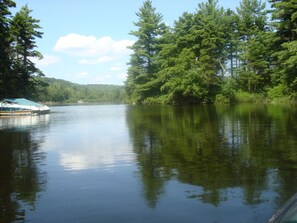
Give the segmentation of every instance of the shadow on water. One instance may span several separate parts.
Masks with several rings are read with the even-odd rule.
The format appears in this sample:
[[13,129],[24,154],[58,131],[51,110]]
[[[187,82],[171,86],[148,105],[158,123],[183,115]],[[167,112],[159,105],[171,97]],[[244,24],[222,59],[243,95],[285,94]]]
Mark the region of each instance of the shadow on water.
[[[275,209],[297,191],[297,109],[284,106],[240,105],[235,107],[225,106],[198,106],[194,107],[184,106],[175,107],[167,106],[156,107],[152,106],[130,106],[127,112],[127,121],[134,152],[136,153],[144,188],[143,192],[149,206],[153,208],[157,205],[160,198],[166,191],[166,183],[174,179],[182,183],[201,187],[203,192],[187,191],[189,199],[196,199],[201,202],[211,204],[216,207],[238,196],[247,206],[256,206],[269,201]],[[233,189],[233,194],[227,192]]]
[[49,116],[46,115],[42,116],[33,116],[23,117],[1,118],[0,121],[0,194],[0,222],[6,223],[11,222],[25,222],[26,211],[23,207],[22,202],[32,208],[33,210],[38,197],[38,193],[44,190],[46,186],[46,173],[39,170],[39,167],[44,163],[45,153],[40,151],[40,145],[43,141],[42,135],[33,136],[32,131],[40,132],[43,127],[44,129],[49,121]]

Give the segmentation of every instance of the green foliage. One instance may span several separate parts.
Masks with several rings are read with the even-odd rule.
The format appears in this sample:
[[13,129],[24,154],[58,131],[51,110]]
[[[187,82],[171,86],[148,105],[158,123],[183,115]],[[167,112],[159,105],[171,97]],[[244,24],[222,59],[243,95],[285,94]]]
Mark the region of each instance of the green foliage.
[[159,105],[166,103],[166,99],[161,97],[153,98],[155,97],[150,97],[146,98],[143,102],[143,104],[148,105],[154,105],[161,104]]
[[265,86],[269,85],[270,81],[269,69],[270,65],[270,43],[266,41],[268,39],[267,24],[267,12],[265,9],[265,4],[262,4],[261,1],[255,0],[243,0],[240,5],[237,9],[239,19],[238,30],[239,28],[240,48],[239,56],[241,63],[238,74],[238,79],[242,89],[249,92],[261,92]]
[[217,94],[215,99],[215,103],[218,104],[231,104],[236,102],[236,97],[237,85],[234,79],[230,77],[226,78],[225,77],[223,81],[222,82],[222,86],[221,93]]
[[248,40],[255,35],[258,31],[262,31],[266,29],[267,23],[267,11],[265,11],[265,3],[262,3],[262,1],[256,0],[242,0],[239,7],[237,8],[237,12],[239,19],[238,29],[240,33],[240,36],[242,40]]
[[[145,103],[167,103],[172,104],[226,102],[233,103],[237,100],[241,102],[254,101],[263,101],[268,89],[269,97],[278,96],[276,85],[281,84],[287,87],[285,94],[294,95],[297,91],[297,44],[296,40],[297,34],[297,28],[296,24],[297,16],[295,0],[286,1],[278,0],[270,0],[273,9],[272,17],[274,21],[274,26],[270,26],[268,11],[265,4],[260,0],[242,0],[236,12],[218,7],[218,0],[208,0],[199,4],[195,13],[185,13],[176,20],[173,28],[154,36],[154,31],[158,30],[160,20],[153,20],[158,17],[162,18],[161,14],[156,14],[149,1],[145,2],[139,13],[139,22],[135,23],[139,30],[131,33],[138,38],[135,45],[131,48],[134,52],[131,57],[129,76],[126,83],[126,88],[131,101]],[[151,27],[152,39],[147,38],[147,27]],[[152,46],[152,49],[159,49],[150,54],[145,46]],[[149,62],[154,65],[152,69],[148,69]],[[231,77],[226,83],[226,77],[229,73]],[[145,21],[151,21],[152,25],[148,25]],[[272,28],[276,27],[276,33]]]
[[40,86],[39,90],[39,94],[37,95],[36,100],[45,102],[62,103],[123,103],[127,101],[127,97],[125,89],[123,86],[109,85],[80,85],[76,84],[63,80],[42,77],[36,79],[43,82],[43,86]]
[[238,91],[237,93],[236,91],[235,97],[236,101],[240,103],[248,103],[252,102],[261,103],[266,101],[265,96],[261,94],[245,92],[243,91]]
[[276,99],[284,97],[286,94],[286,86],[282,85],[284,84],[280,84],[271,88],[267,91],[268,98],[272,100],[272,99]]
[[201,91],[200,87],[203,83],[201,71],[192,61],[195,61],[195,56],[193,52],[189,49],[183,49],[179,55],[174,62],[175,66],[166,67],[160,74],[161,78],[166,79],[166,81],[161,88],[163,93],[166,97],[168,102],[173,104],[188,103],[196,103],[202,100],[203,96],[208,93],[205,91]]
[[0,57],[0,77],[1,97],[25,97],[32,98],[35,93],[36,95],[36,90],[38,83],[34,80],[34,76],[39,75],[43,75],[41,71],[35,67],[35,64],[31,61],[33,57],[42,58],[42,56],[39,52],[35,50],[36,46],[36,38],[41,38],[43,33],[37,30],[41,28],[39,25],[39,21],[30,16],[32,11],[26,6],[22,7],[20,11],[15,14],[11,20],[10,16],[9,7],[14,7],[15,3],[12,1],[6,0],[4,1],[0,1],[0,7],[1,11],[0,18],[0,40],[1,44],[0,49],[1,54]]
[[167,96],[167,101],[174,104],[179,103],[204,103],[213,102],[220,85],[220,80],[219,75],[225,68],[221,66],[226,62],[226,52],[225,48],[227,35],[224,29],[227,22],[227,15],[224,9],[217,7],[217,1],[207,1],[209,2],[199,4],[199,8],[195,14],[184,13],[175,24],[173,31],[173,38],[170,38],[162,47],[160,54],[160,59],[161,69],[159,72],[159,76],[163,83],[161,88],[162,94]]
[[229,104],[231,103],[230,98],[229,98],[223,94],[222,93],[218,93],[220,94],[217,94],[215,100],[215,104]]
[[273,25],[276,30],[274,40],[274,57],[275,69],[274,73],[278,82],[284,84],[288,89],[290,94],[294,95],[297,91],[297,76],[296,72],[297,64],[297,59],[296,55],[297,51],[297,7],[296,0],[268,0],[271,4],[272,8],[272,18],[274,22]]
[[11,88],[12,84],[11,71],[12,60],[10,56],[11,52],[11,38],[10,31],[11,13],[9,9],[16,6],[15,2],[10,0],[1,0],[0,3],[0,95],[5,96],[9,96],[13,93]]
[[[297,76],[296,72],[297,68],[297,37],[295,41],[283,43],[281,46],[283,50],[279,52],[278,58],[283,62],[282,65],[282,72],[284,76],[284,82],[288,87],[292,93],[297,91]],[[297,30],[296,33],[297,35]]]
[[126,82],[126,86],[127,92],[133,102],[142,103],[145,98],[154,96],[154,95],[159,93],[159,87],[157,82],[155,81],[158,68],[157,61],[158,54],[160,50],[160,40],[162,36],[166,32],[167,28],[163,22],[162,24],[162,18],[161,14],[157,13],[155,8],[152,5],[152,1],[145,1],[143,5],[140,9],[138,13],[135,14],[139,17],[139,21],[134,23],[138,29],[129,33],[139,39],[130,47],[133,51],[130,61],[130,66],[128,70],[128,76]]

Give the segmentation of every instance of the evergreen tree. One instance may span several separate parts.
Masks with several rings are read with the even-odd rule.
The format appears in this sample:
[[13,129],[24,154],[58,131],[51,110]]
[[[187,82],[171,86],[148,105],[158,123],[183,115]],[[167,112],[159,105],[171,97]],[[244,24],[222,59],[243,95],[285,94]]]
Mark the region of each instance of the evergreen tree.
[[198,5],[198,9],[196,14],[184,13],[175,24],[174,31],[175,38],[171,38],[171,41],[162,50],[160,54],[162,58],[161,75],[165,81],[162,87],[163,92],[166,96],[166,101],[170,103],[194,103],[209,102],[213,101],[216,94],[219,88],[221,75],[225,69],[225,63],[227,59],[226,49],[227,29],[226,31],[227,17],[228,16],[223,8],[218,8],[216,0],[210,0],[206,3],[202,3]]
[[269,76],[268,72],[270,65],[270,61],[267,54],[268,52],[269,44],[265,41],[267,38],[266,34],[267,32],[267,13],[265,4],[258,0],[243,0],[237,10],[238,15],[239,19],[239,23],[240,47],[240,56],[241,64],[240,62],[239,81],[243,89],[252,92],[256,92],[264,88],[264,87],[269,81]]
[[10,30],[10,26],[9,28],[10,21],[10,17],[11,13],[9,10],[10,7],[15,7],[15,3],[11,0],[0,0],[0,98],[6,97],[10,96],[12,92],[10,92],[11,80],[11,60],[10,58],[11,50],[10,43],[11,45]]
[[223,8],[218,8],[218,0],[208,0],[208,2],[199,4],[199,10],[197,14],[196,19],[202,26],[196,29],[196,34],[199,41],[200,39],[199,48],[196,50],[197,66],[201,69],[200,74],[203,80],[202,85],[206,91],[206,95],[204,97],[204,101],[208,102],[212,102],[215,96],[218,92],[219,88],[221,84],[221,78],[224,73],[225,67],[225,63],[227,59],[226,44],[227,44],[228,34],[231,30],[229,26],[229,16]]
[[166,27],[162,20],[161,14],[157,13],[155,8],[152,5],[152,1],[145,1],[143,5],[140,9],[136,14],[139,18],[139,21],[134,23],[138,30],[134,31],[131,31],[130,35],[134,35],[137,39],[135,43],[131,47],[133,53],[130,60],[128,72],[128,76],[127,80],[125,84],[127,89],[128,94],[133,101],[140,103],[146,98],[155,95],[159,87],[154,85],[154,81],[158,70],[157,63],[158,54],[160,50],[159,46],[159,42],[161,37],[166,31]]
[[35,64],[30,60],[35,57],[41,59],[42,55],[36,49],[36,38],[41,38],[43,33],[37,30],[41,28],[39,25],[39,20],[33,18],[30,14],[32,11],[26,6],[22,7],[20,11],[16,13],[12,21],[11,26],[11,34],[13,38],[13,48],[14,52],[13,57],[13,63],[14,81],[13,86],[16,88],[14,89],[17,97],[30,97],[34,93],[37,83],[34,79],[34,75],[43,76],[42,72],[35,66]]
[[233,79],[235,75],[236,77],[237,69],[239,66],[239,50],[240,46],[239,35],[238,27],[239,19],[238,15],[233,11],[229,9],[228,9],[226,13],[226,29],[229,30],[226,34],[226,49],[227,57],[229,65],[229,69],[225,69],[230,75]]
[[297,68],[297,0],[268,0],[271,4],[272,9],[272,18],[274,22],[273,24],[276,30],[274,41],[275,45],[275,52],[274,56],[276,57],[275,66],[275,78],[279,84],[282,84],[286,86],[288,91],[292,94],[297,94],[297,76],[296,72]]

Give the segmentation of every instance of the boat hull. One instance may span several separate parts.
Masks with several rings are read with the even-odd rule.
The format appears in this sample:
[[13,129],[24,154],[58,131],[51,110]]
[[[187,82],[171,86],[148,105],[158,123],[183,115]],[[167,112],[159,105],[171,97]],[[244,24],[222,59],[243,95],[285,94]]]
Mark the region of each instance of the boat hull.
[[0,111],[0,117],[6,117],[17,116],[21,116],[38,115],[49,114],[50,112],[50,110],[44,110],[40,111],[32,110],[12,110],[10,111]]
[[297,222],[297,193],[291,197],[280,209],[276,211],[276,212],[267,223],[292,223]]

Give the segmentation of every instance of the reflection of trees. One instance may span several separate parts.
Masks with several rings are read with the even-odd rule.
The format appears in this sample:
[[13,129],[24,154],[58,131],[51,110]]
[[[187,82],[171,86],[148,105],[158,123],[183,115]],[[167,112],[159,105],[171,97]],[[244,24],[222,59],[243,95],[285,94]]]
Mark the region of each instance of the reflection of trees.
[[137,155],[144,184],[144,194],[152,207],[156,204],[159,195],[163,193],[165,182],[174,176],[181,182],[203,187],[204,194],[190,194],[189,197],[196,198],[215,205],[228,198],[225,192],[226,188],[233,188],[237,187],[242,189],[245,202],[249,204],[256,204],[262,202],[261,197],[262,192],[268,188],[273,170],[277,170],[277,178],[272,178],[282,199],[286,199],[295,192],[297,184],[297,169],[296,111],[276,106],[247,106],[241,105],[232,108],[228,107],[200,106],[194,107],[154,107],[136,106],[130,107],[127,113],[127,121],[130,129],[130,133],[134,146],[134,150]]
[[41,142],[40,139],[34,139],[29,131],[17,131],[12,129],[10,130],[0,130],[0,141],[1,145],[0,150],[0,222],[22,222],[25,218],[25,210],[22,209],[20,201],[30,205],[34,208],[34,204],[37,198],[37,193],[44,189],[45,185],[44,173],[39,172],[38,166],[44,158],[44,154],[38,150]]

